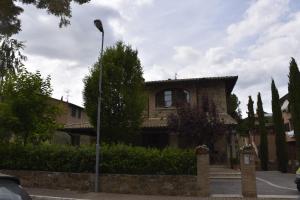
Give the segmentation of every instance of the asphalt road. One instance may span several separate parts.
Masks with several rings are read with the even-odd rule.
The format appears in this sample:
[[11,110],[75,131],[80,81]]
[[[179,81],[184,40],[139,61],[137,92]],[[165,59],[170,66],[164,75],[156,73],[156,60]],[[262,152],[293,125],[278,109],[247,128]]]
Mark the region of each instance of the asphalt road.
[[[257,174],[257,191],[259,195],[300,195],[300,194],[297,190],[296,186],[294,182],[295,174],[285,174],[275,171],[269,171],[265,172],[259,171]],[[241,194],[241,181],[238,179],[212,179],[210,187],[212,194]]]

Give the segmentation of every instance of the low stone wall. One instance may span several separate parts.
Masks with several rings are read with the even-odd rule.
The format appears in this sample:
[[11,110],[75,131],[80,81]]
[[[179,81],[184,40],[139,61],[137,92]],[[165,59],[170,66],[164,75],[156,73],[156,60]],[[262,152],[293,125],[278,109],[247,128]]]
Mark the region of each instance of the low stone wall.
[[[193,196],[197,196],[196,185],[197,180],[196,176],[178,175],[135,175],[113,174],[105,174],[100,176],[100,180],[99,183],[101,192],[116,193],[158,195],[170,195]],[[1,173],[12,175],[19,177],[23,186],[26,187],[30,187],[54,189],[68,189],[78,191],[94,191],[94,174],[88,173],[75,173],[57,172],[35,171],[9,170],[0,170]]]

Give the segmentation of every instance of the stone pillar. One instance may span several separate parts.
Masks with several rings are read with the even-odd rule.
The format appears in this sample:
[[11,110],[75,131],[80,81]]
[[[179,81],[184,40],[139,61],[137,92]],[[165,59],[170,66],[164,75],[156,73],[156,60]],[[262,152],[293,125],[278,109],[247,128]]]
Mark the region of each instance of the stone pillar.
[[204,197],[208,197],[210,188],[209,190],[210,185],[209,178],[209,149],[204,145],[200,146],[197,146],[196,148],[197,162],[197,187],[198,196]]
[[255,161],[255,151],[252,145],[246,145],[248,146],[243,146],[241,149],[240,155],[241,175],[242,191],[242,195],[245,197],[257,197],[256,184],[256,180]]
[[170,133],[169,136],[169,146],[171,147],[178,148],[178,134],[176,133]]

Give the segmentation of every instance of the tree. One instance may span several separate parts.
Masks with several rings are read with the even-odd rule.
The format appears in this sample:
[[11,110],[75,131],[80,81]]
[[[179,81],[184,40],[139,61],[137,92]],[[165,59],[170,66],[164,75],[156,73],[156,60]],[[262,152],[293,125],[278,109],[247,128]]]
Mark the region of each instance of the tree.
[[247,111],[248,116],[247,120],[248,124],[249,134],[251,135],[253,130],[255,129],[255,121],[254,110],[253,105],[254,103],[250,95],[249,97],[247,106],[248,108],[248,113]]
[[24,46],[23,42],[18,42],[17,40],[8,38],[9,37],[4,37],[0,35],[0,85],[1,87],[4,78],[7,73],[11,73],[15,74],[23,65],[23,63],[22,62],[26,60],[26,56],[24,56],[21,52],[21,51],[24,47]]
[[69,18],[71,17],[71,2],[75,2],[81,5],[90,1],[91,0],[0,0],[0,34],[3,35],[10,36],[17,33],[21,30],[21,22],[18,16],[24,11],[21,4],[27,4],[32,5],[39,9],[46,9],[48,13],[60,17],[60,21],[59,26],[61,27],[70,24]]
[[265,118],[264,113],[263,106],[260,93],[258,93],[257,102],[257,112],[259,125],[258,126],[259,131],[260,135],[260,146],[259,153],[260,157],[261,165],[262,170],[268,170],[268,144],[267,133],[265,125]]
[[35,73],[31,73],[23,70],[15,75],[13,74],[9,75],[4,82],[2,90],[3,99],[0,105],[0,136],[8,138],[13,134],[17,141],[22,141],[24,145],[30,142],[36,144],[50,139],[57,126],[56,121],[56,117],[59,112],[59,108],[52,104],[49,99],[52,92],[50,81],[50,77],[48,77],[44,80],[39,72]]
[[292,58],[290,63],[289,74],[289,83],[288,87],[289,95],[289,102],[291,113],[296,141],[296,153],[298,161],[300,161],[300,91],[300,73],[296,62],[294,58]]
[[[209,148],[211,153],[215,152],[214,151],[214,144],[219,135],[225,132],[225,127],[217,114],[216,109],[214,102],[209,100],[205,95],[203,98],[202,105],[199,107],[192,107],[188,104],[183,104],[176,107],[176,113],[168,114],[168,128],[170,132],[176,133],[183,138],[190,139],[189,144],[182,144],[181,147],[189,148],[193,146],[206,144]],[[210,154],[213,161],[218,159],[214,154]]]
[[242,117],[241,115],[241,111],[239,107],[240,103],[239,99],[238,98],[235,94],[231,94],[229,100],[228,112],[233,118],[239,122],[240,121]]
[[[132,49],[132,47],[121,42],[117,42],[114,46],[107,48],[104,53],[102,61],[103,63],[102,93],[101,104],[101,140],[108,142],[134,142],[137,136],[142,119],[142,113],[144,110],[146,101],[146,97],[144,91],[144,80],[142,76],[143,73],[137,51]],[[83,94],[84,98],[84,105],[88,115],[92,124],[96,127],[97,113],[98,84],[99,76],[100,60],[92,67],[89,75],[84,78],[84,90]]]
[[271,88],[272,94],[272,104],[273,120],[276,137],[276,151],[278,166],[278,170],[282,172],[287,172],[288,162],[287,148],[285,136],[284,122],[283,121],[282,114],[279,101],[279,94],[274,81],[272,78]]

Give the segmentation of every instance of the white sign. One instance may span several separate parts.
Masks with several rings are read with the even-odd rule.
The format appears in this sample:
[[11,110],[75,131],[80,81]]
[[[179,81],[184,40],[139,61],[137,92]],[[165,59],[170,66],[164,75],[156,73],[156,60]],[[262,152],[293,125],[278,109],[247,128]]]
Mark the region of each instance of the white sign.
[[250,163],[250,155],[246,154],[244,156],[244,163],[245,165],[249,165]]

